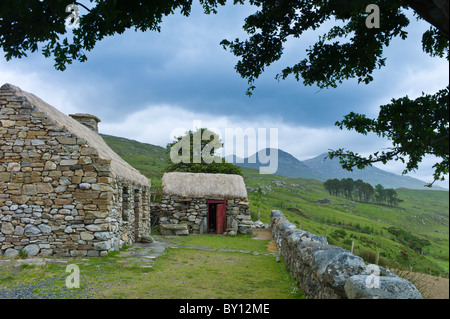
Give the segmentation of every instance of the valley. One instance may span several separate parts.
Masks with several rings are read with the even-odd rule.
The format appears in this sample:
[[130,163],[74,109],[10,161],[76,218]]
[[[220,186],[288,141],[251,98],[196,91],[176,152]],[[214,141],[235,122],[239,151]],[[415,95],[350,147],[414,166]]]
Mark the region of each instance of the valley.
[[[448,191],[421,189],[397,188],[398,198],[403,201],[396,207],[358,202],[339,197],[329,195],[320,180],[272,175],[260,175],[257,169],[243,167],[242,169],[248,193],[252,218],[257,219],[256,204],[258,197],[255,191],[259,186],[263,193],[260,203],[260,220],[268,224],[271,210],[277,209],[283,211],[290,221],[303,229],[315,234],[326,235],[329,242],[350,250],[353,244],[354,253],[364,258],[367,262],[374,263],[378,260],[381,266],[406,269],[430,275],[448,277],[449,259],[449,206]],[[161,179],[165,165],[165,149],[161,147],[120,138],[102,135],[113,150],[152,181],[152,189],[156,198],[160,192]],[[321,199],[329,199],[329,204],[319,204]],[[418,247],[415,243],[421,243]]]

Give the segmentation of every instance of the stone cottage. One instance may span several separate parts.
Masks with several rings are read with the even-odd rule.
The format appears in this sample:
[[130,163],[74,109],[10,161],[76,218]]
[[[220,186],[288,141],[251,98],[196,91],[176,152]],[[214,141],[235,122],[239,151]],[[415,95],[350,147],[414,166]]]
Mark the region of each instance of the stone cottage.
[[119,250],[125,244],[131,244],[150,232],[150,181],[113,152],[98,133],[97,124],[100,120],[94,116],[86,114],[75,114],[71,117],[64,114],[35,96],[9,84],[5,84],[0,89],[0,255],[15,256],[22,250],[30,256],[103,256],[112,250]]
[[229,174],[186,173],[172,172],[164,174],[162,181],[162,196],[158,216],[160,230],[163,235],[186,235],[190,233],[213,233],[233,235],[251,232],[252,223],[250,214],[246,188],[242,176]]

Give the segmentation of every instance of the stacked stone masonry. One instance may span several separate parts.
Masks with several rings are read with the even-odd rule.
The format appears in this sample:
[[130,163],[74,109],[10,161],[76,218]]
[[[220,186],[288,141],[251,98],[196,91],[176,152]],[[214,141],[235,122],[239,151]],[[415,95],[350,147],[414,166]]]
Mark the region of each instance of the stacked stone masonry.
[[273,238],[276,243],[278,250],[291,274],[296,280],[300,288],[305,294],[306,298],[317,299],[374,299],[378,298],[387,299],[422,299],[421,294],[411,282],[399,277],[389,270],[373,265],[366,265],[362,258],[352,254],[347,250],[328,244],[324,236],[315,235],[300,229],[286,219],[281,211],[275,210],[271,212],[271,226]]
[[[192,198],[169,195],[164,195],[158,207],[159,223],[162,234],[169,235],[187,235],[191,233],[198,234],[207,233],[207,228],[208,200],[225,200],[222,198]],[[225,234],[232,235],[239,233],[250,233],[252,224],[248,200],[236,198],[238,199],[230,199],[226,200],[226,230]]]
[[149,187],[118,178],[111,169],[111,160],[100,157],[97,149],[90,146],[88,141],[69,131],[32,105],[25,97],[16,95],[17,91],[5,84],[0,91],[0,255],[15,256],[22,250],[30,256],[103,256],[112,250],[118,250],[125,244],[131,244],[141,236],[150,233],[150,218]]

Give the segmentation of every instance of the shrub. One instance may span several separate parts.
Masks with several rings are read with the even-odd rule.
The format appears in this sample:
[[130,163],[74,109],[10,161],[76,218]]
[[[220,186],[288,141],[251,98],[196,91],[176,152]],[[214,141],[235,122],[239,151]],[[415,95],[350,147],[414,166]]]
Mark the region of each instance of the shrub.
[[361,251],[358,255],[362,258],[363,258],[365,262],[369,263],[374,264],[377,262],[377,253],[374,251],[370,249],[368,249]]
[[337,239],[338,238],[343,238],[347,236],[347,234],[345,230],[341,229],[338,229],[332,232],[331,236]]
[[417,237],[406,231],[400,228],[395,227],[391,227],[387,230],[394,235],[399,242],[407,246],[413,250],[417,252],[421,252],[425,246],[431,245],[430,241],[426,239],[422,239]]

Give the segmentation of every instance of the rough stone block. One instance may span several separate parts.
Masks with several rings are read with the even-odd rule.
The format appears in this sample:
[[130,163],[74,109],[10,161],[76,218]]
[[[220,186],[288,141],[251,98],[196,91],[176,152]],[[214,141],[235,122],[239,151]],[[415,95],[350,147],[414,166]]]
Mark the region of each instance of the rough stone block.
[[33,225],[29,224],[27,224],[24,229],[25,233],[26,236],[29,237],[38,236],[42,234],[40,229]]
[[93,246],[95,250],[106,251],[111,249],[111,245],[110,241],[102,241],[100,242],[95,242],[93,245]]
[[386,299],[422,299],[422,296],[415,286],[409,281],[399,277],[389,277],[369,275],[357,275],[349,277],[345,284],[345,293],[349,299],[379,299],[377,298]]
[[29,256],[35,256],[39,253],[40,249],[40,247],[36,244],[32,244],[28,245],[23,249],[27,254]]

